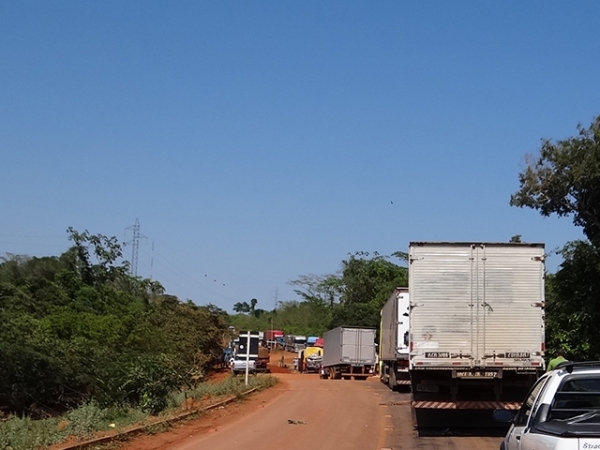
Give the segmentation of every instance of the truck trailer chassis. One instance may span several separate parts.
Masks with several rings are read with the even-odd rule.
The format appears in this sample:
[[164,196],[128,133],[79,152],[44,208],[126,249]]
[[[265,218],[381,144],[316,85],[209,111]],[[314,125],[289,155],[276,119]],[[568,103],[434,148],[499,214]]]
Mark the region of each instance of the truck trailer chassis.
[[365,380],[373,374],[373,366],[368,366],[362,365],[358,366],[348,365],[339,365],[337,366],[331,366],[323,369],[324,373],[323,377],[331,379],[344,379],[348,380],[352,378],[356,380]]

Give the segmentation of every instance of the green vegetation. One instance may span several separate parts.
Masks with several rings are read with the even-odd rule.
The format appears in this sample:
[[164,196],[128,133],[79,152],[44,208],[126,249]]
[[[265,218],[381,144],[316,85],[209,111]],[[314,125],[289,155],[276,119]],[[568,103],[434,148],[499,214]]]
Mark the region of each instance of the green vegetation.
[[575,226],[581,227],[587,240],[568,242],[560,252],[564,260],[556,274],[547,276],[547,345],[551,353],[562,347],[571,360],[600,360],[600,342],[598,338],[597,326],[600,321],[600,116],[587,128],[578,125],[578,136],[555,142],[544,140],[538,156],[528,156],[526,169],[519,175],[520,189],[510,198],[511,205],[535,209],[545,216],[554,215],[571,217]]
[[239,329],[267,330],[272,328],[285,330],[288,334],[320,335],[327,330],[341,325],[354,326],[379,327],[380,310],[396,286],[408,286],[408,271],[406,267],[391,262],[392,257],[404,264],[408,255],[398,252],[390,256],[357,252],[342,261],[340,274],[320,276],[314,275],[303,276],[290,282],[301,301],[281,301],[273,311],[255,310],[256,302],[249,304],[244,302],[236,309],[239,313],[231,317],[232,324]]
[[[69,436],[75,436],[81,438],[92,438],[96,432],[104,430],[120,430],[130,425],[150,423],[148,414],[140,409],[121,407],[102,408],[96,402],[91,402],[73,410],[61,417],[38,420],[33,420],[29,418],[13,418],[4,422],[0,422],[0,450],[29,450],[52,445],[63,441]],[[248,390],[254,388],[261,390],[274,385],[277,381],[273,376],[254,376],[249,378],[249,385],[246,387],[242,379],[230,377],[218,383],[198,383],[196,387],[185,392],[178,392],[170,394],[166,399],[170,407],[160,415],[166,418],[181,411],[180,407],[186,398],[192,398],[196,400],[211,397],[211,403],[215,403],[221,399],[233,395],[239,397]]]
[[159,282],[129,276],[127,264],[115,264],[121,257],[121,248],[116,239],[68,229],[73,246],[59,257],[30,258],[8,255],[0,265],[0,399],[2,413],[27,414],[35,418],[61,413],[84,403],[96,404],[99,408],[132,407],[154,414],[165,408],[167,396],[174,390],[189,389],[202,380],[205,373],[221,357],[223,340],[228,331],[228,318],[225,312],[211,305],[201,307],[165,294]]

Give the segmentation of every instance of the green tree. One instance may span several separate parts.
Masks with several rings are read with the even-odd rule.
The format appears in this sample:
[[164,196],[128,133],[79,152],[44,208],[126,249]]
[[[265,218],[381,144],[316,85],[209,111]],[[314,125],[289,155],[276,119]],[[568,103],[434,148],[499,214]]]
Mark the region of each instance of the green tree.
[[510,199],[510,204],[519,207],[527,207],[537,210],[542,215],[572,216],[574,224],[582,229],[589,241],[578,241],[567,243],[559,253],[564,258],[557,272],[546,276],[546,331],[548,348],[552,351],[563,348],[571,359],[599,359],[600,347],[597,343],[596,325],[600,319],[600,127],[600,116],[597,116],[587,129],[580,125],[576,136],[554,142],[544,138],[538,156],[529,155],[526,159],[527,167],[519,174],[520,188]]
[[233,308],[234,312],[241,313],[248,313],[252,310],[251,309],[250,305],[246,302],[239,302],[234,304]]
[[[367,252],[356,252],[342,262],[342,275],[341,279],[342,293],[339,306],[334,307],[331,327],[342,326],[340,325],[378,327],[380,320],[380,310],[396,287],[408,285],[408,269],[389,261],[390,257],[379,255],[376,251],[372,256]],[[391,255],[405,261],[407,254],[398,252]]]
[[527,168],[519,174],[520,189],[510,197],[510,204],[519,207],[527,207],[537,210],[544,216],[555,214],[559,216],[573,216],[574,225],[581,227],[589,240],[596,246],[600,246],[600,116],[598,115],[587,129],[579,124],[577,136],[555,142],[548,139],[543,140],[539,155],[526,157]]
[[166,395],[174,389],[188,386],[200,380],[220,357],[230,322],[226,313],[213,305],[198,306],[191,302],[183,303],[173,296],[166,295],[160,282],[129,276],[127,264],[119,261],[123,254],[117,239],[68,229],[73,246],[60,256],[39,258],[14,255],[7,255],[0,260],[0,384],[0,404],[11,412],[35,414],[40,408],[54,412],[92,399],[106,406],[136,404],[154,413],[164,407]]
[[290,281],[288,284],[298,287],[293,291],[305,301],[312,301],[321,302],[327,304],[332,308],[334,304],[338,302],[342,292],[342,282],[340,276],[331,274],[322,276],[313,274],[301,276],[295,280]]
[[547,277],[546,318],[548,349],[552,351],[562,348],[566,351],[568,358],[575,360],[600,360],[600,345],[597,328],[600,321],[600,249],[584,241],[575,241],[567,244],[560,252],[564,259],[557,273]]

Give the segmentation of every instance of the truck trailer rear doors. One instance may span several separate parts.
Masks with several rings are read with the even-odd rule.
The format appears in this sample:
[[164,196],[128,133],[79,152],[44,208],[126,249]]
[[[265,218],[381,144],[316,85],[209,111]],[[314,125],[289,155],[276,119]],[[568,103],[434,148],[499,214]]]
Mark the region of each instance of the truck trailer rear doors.
[[543,303],[544,249],[542,244],[533,245],[458,243],[410,243],[409,289],[411,298],[410,326],[411,330],[411,368],[450,367],[467,376],[462,369],[477,367],[517,367],[543,364],[541,353],[544,333],[542,307]]

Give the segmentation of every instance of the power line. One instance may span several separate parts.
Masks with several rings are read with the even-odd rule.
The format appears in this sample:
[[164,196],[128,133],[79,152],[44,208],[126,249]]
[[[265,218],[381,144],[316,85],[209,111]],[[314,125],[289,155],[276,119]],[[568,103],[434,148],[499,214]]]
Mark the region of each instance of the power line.
[[[182,276],[191,282],[213,294],[224,299],[232,301],[240,301],[240,298],[236,299],[222,294],[218,292],[206,285],[202,283],[195,277],[191,276],[182,270],[157,251],[153,249],[153,254],[154,254],[167,263],[165,266],[169,271],[176,275]],[[142,249],[142,251],[148,255],[148,252]],[[225,285],[223,282],[223,286]],[[204,276],[207,277],[207,275]]]

